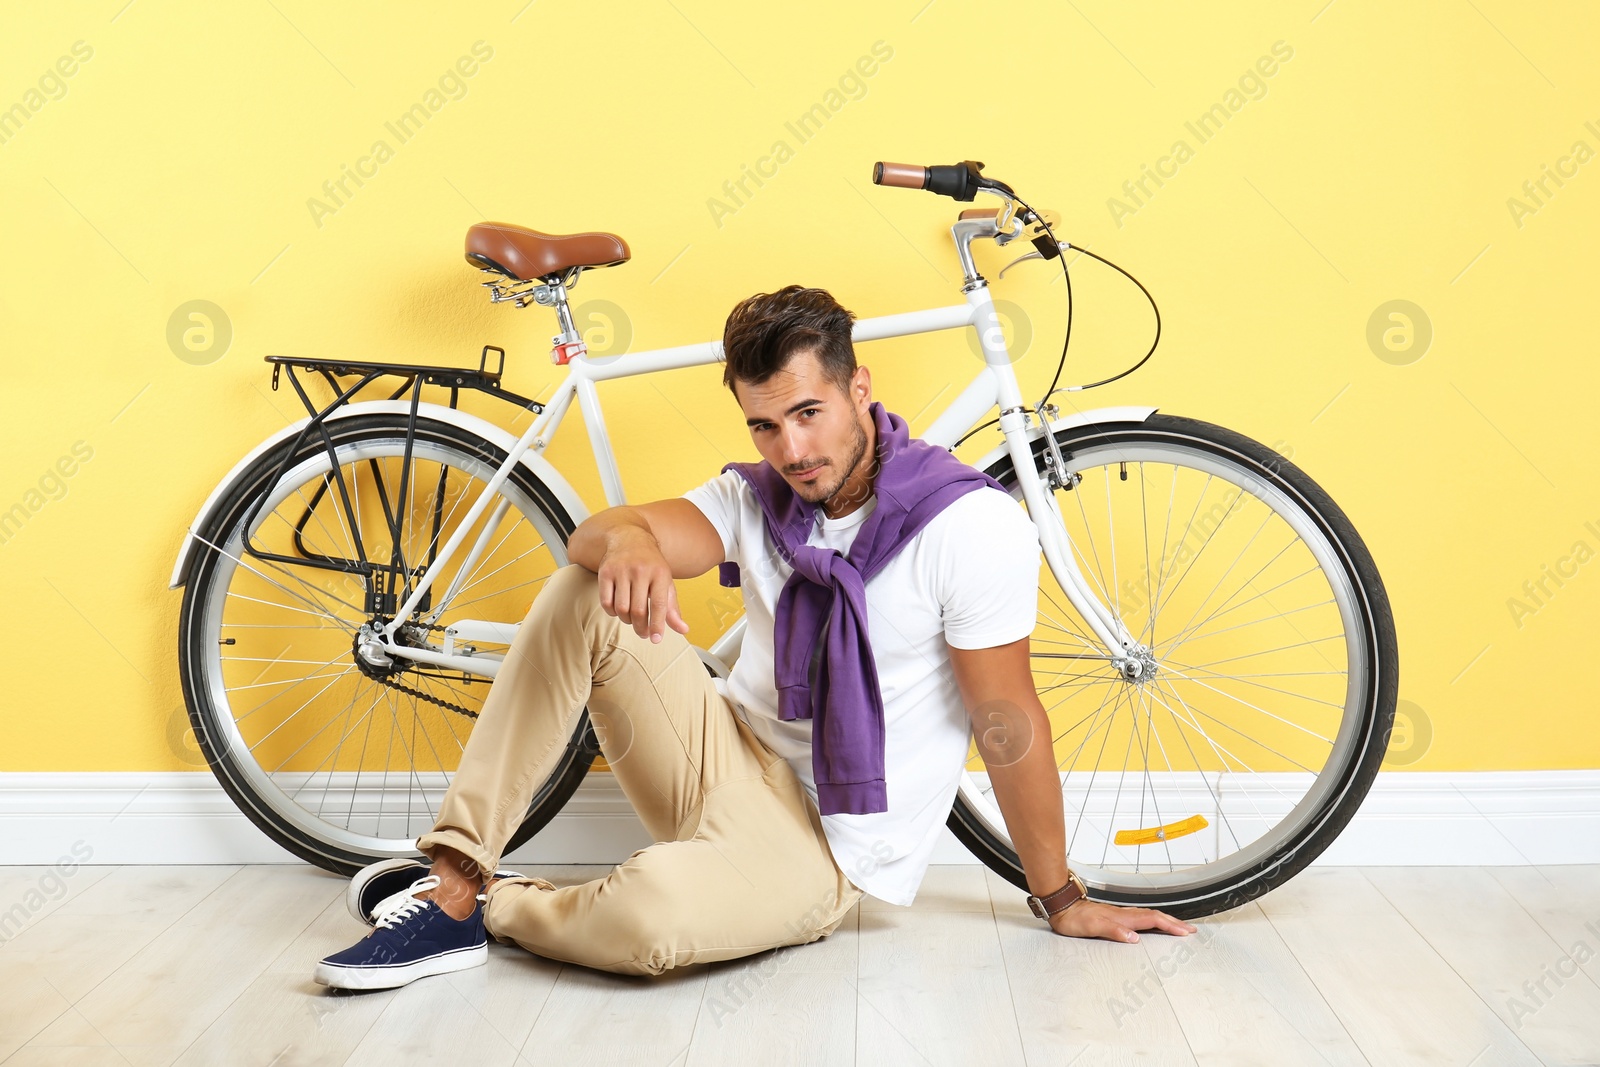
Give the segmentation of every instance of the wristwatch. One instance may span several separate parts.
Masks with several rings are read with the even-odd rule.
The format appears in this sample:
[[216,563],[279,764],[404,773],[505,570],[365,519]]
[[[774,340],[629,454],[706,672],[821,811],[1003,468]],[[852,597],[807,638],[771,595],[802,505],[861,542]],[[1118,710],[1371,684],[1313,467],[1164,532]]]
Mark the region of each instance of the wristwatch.
[[1027,902],[1030,909],[1035,916],[1048,922],[1053,915],[1062,911],[1078,901],[1087,898],[1087,890],[1084,884],[1076,874],[1069,871],[1067,883],[1061,889],[1043,896],[1031,894],[1027,895]]

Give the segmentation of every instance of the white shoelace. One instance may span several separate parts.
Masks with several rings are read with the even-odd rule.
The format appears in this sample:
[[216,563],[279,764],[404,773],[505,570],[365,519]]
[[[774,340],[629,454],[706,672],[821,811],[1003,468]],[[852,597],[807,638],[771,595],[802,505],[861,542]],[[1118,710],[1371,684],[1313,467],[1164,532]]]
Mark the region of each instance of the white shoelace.
[[[372,909],[375,927],[392,928],[424,908],[428,902],[419,898],[418,894],[437,887],[441,881],[438,876],[428,875],[416,880],[407,888],[379,901]],[[478,902],[487,902],[487,882],[477,896]],[[516,871],[497,871],[496,875],[523,877]]]
[[440,882],[439,876],[428,875],[414,881],[411,886],[380,901],[373,908],[374,925],[378,928],[393,928],[423,909],[430,902],[420,898],[418,894],[437,887]]

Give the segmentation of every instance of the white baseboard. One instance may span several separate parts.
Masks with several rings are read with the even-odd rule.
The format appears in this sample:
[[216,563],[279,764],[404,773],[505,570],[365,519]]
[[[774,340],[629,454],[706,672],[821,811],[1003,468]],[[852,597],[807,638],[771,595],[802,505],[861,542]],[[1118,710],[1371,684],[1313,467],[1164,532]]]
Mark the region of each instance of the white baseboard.
[[[1321,865],[1506,865],[1600,863],[1600,771],[1381,772],[1359,813],[1331,847],[1316,862]],[[0,840],[7,844],[0,865],[53,864],[67,856],[86,864],[220,864],[301,862],[262,834],[242,816],[209,772],[0,772]],[[526,864],[614,864],[651,841],[610,773],[591,773],[552,824],[507,859]],[[945,829],[933,856],[933,863],[977,862]]]

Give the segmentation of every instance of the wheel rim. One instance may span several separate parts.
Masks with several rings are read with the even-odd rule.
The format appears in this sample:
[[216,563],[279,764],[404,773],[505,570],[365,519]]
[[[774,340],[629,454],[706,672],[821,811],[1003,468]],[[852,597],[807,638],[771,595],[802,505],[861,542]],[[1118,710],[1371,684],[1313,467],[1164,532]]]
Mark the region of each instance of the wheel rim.
[[[1042,567],[1039,623],[1031,646],[1036,687],[1048,712],[1063,792],[1070,865],[1088,884],[1113,893],[1157,893],[1170,902],[1225,884],[1275,858],[1331,809],[1363,747],[1371,668],[1360,592],[1324,527],[1247,456],[1231,458],[1175,440],[1095,441],[1074,449],[1067,468],[1083,477],[1075,489],[1054,492],[1079,566],[1094,593],[1115,610],[1146,649],[1155,676],[1133,683],[1104,660],[1079,659],[1091,646],[1049,567]],[[959,790],[969,816],[1009,848],[1010,839],[974,742]]]
[[[432,828],[470,729],[472,719],[391,688],[365,673],[356,663],[355,634],[365,620],[365,583],[357,576],[269,561],[242,554],[243,530],[237,521],[220,548],[203,612],[202,684],[210,702],[210,743],[254,800],[314,839],[361,856],[412,854],[416,837]],[[413,573],[448,540],[497,468],[457,447],[420,437],[413,443],[407,508],[400,510],[397,490],[405,443],[402,437],[371,437],[336,446],[340,469],[355,502],[354,527],[342,511],[325,449],[295,464],[274,486],[251,526],[255,546],[288,555],[303,549],[332,558],[354,558],[354,540],[364,541],[368,558],[388,562],[393,541],[383,521],[385,505],[403,512],[400,542],[406,568]],[[467,618],[519,624],[540,584],[566,561],[565,545],[550,517],[509,478],[475,522],[433,588],[432,605],[413,618],[440,627]],[[489,688],[489,681],[405,660],[410,665],[386,676],[476,712]],[[492,529],[484,551],[462,578],[458,571],[485,525]],[[474,641],[484,656],[500,655],[505,645]],[[439,647],[442,631],[418,631],[414,637]],[[439,601],[456,584],[450,604]]]

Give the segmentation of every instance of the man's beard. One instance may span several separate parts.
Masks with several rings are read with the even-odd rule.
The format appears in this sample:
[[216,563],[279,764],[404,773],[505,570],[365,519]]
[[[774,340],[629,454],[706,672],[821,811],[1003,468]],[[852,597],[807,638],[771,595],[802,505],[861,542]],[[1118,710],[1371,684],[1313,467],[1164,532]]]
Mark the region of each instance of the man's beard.
[[852,425],[855,431],[851,455],[837,483],[830,488],[819,498],[810,502],[820,505],[825,505],[833,500],[843,488],[864,457],[868,444],[868,438],[859,421],[852,419]]

